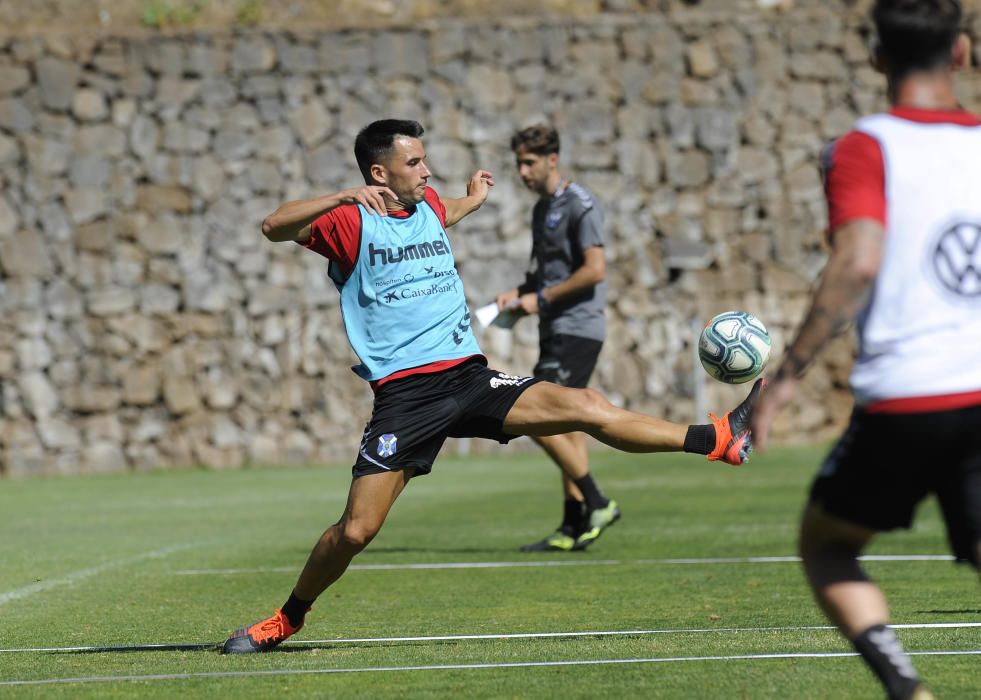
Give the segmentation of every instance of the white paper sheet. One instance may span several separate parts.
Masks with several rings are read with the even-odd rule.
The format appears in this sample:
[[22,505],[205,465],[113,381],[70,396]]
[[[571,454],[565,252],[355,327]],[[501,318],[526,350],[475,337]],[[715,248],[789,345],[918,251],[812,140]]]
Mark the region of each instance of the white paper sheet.
[[485,328],[491,325],[507,329],[511,329],[518,319],[519,315],[510,310],[499,311],[496,303],[492,303],[475,310],[475,314],[479,323]]

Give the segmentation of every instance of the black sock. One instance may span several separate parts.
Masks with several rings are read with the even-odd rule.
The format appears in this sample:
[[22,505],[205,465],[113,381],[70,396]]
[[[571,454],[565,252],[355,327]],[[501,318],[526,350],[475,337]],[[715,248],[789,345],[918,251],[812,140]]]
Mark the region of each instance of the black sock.
[[690,425],[687,431],[683,448],[684,452],[708,455],[715,449],[716,443],[716,431],[714,425],[710,424],[703,424],[701,425]]
[[310,609],[313,601],[307,601],[299,599],[292,591],[290,596],[281,609],[293,627],[297,627],[303,623],[306,614]]
[[582,493],[587,507],[590,511],[604,508],[609,505],[609,500],[602,493],[594,481],[591,475],[587,473],[587,475],[574,481],[576,485]]
[[584,502],[575,499],[566,497],[564,504],[563,520],[560,529],[562,532],[570,536],[578,536],[584,530],[585,515]]
[[867,629],[852,641],[853,645],[886,688],[889,698],[894,699],[907,699],[920,682],[919,677],[893,630],[885,625],[876,625]]

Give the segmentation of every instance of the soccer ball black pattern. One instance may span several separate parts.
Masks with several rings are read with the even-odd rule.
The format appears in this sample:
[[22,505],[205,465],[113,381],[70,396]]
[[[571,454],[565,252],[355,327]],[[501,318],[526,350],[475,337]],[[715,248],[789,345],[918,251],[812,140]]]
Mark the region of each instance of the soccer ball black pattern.
[[727,311],[712,318],[701,333],[698,346],[699,359],[705,370],[714,378],[725,383],[738,384],[752,380],[766,367],[771,347],[771,339],[763,323],[753,315],[742,311]]

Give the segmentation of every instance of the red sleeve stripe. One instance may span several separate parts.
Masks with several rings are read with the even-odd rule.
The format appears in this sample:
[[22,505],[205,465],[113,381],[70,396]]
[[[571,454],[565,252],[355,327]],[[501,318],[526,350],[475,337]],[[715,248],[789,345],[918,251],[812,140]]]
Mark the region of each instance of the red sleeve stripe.
[[345,205],[326,213],[315,220],[311,225],[311,238],[304,246],[323,256],[335,264],[342,280],[349,276],[357,261],[361,243],[361,214],[357,206]]
[[852,220],[861,219],[872,219],[886,225],[886,206],[884,160],[880,145],[873,137],[865,133],[853,131],[830,145],[824,159],[825,171],[825,186],[828,205],[829,230],[833,231]]
[[427,187],[425,191],[425,201],[430,205],[437,215],[444,229],[446,228],[446,209],[439,196],[434,189]]

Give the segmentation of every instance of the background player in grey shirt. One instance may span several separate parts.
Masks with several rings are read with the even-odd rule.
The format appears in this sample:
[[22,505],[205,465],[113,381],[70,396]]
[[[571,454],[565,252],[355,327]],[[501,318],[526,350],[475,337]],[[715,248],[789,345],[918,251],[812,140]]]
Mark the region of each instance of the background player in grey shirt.
[[[604,308],[606,303],[605,262],[602,231],[603,213],[595,197],[585,188],[564,178],[558,168],[560,141],[555,129],[547,125],[534,125],[514,134],[511,143],[523,183],[540,196],[532,215],[532,250],[530,266],[523,284],[497,296],[498,308],[539,315],[540,356],[533,375],[564,386],[586,388],[605,338]],[[589,473],[586,441],[583,433],[567,434],[534,438],[563,472],[564,516],[559,529],[544,539],[521,548],[525,551],[567,551],[584,549],[621,515],[616,502],[605,498]]]

